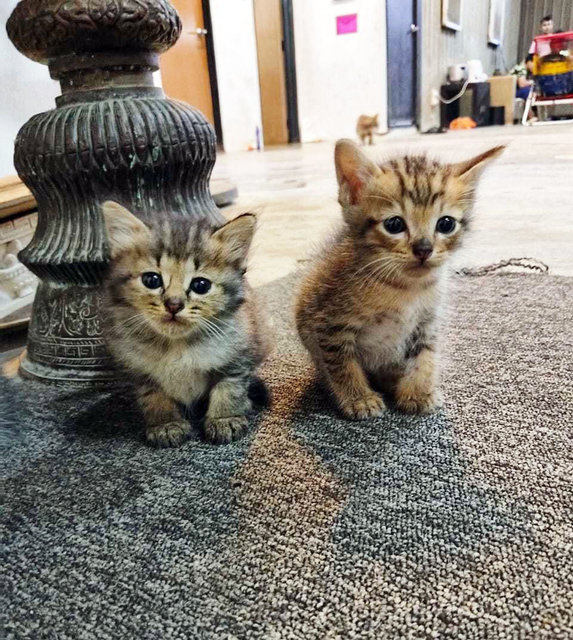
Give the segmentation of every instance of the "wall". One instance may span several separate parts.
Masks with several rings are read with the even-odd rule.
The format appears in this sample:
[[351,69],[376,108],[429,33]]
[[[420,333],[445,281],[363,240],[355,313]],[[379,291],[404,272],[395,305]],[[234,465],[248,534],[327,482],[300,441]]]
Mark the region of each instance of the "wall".
[[541,18],[548,14],[553,16],[555,28],[565,31],[573,31],[573,0],[523,0],[519,44],[519,57],[524,58],[528,51],[532,40],[534,36],[539,35],[539,28]]
[[[386,53],[386,9],[384,0],[347,0],[343,2],[332,0],[294,0],[293,5],[297,76],[298,102],[301,141],[334,140],[340,137],[355,137],[355,124],[360,113],[373,114],[378,112],[381,129],[385,128],[387,120]],[[336,36],[336,15],[358,13],[358,33]]]
[[255,130],[257,126],[261,127],[261,109],[253,5],[252,0],[210,0],[214,42],[224,146],[226,151],[245,150],[251,144],[255,144]]
[[51,79],[46,66],[30,61],[17,51],[7,37],[5,25],[18,0],[1,0],[0,5],[0,85],[2,89],[0,93],[0,177],[14,173],[13,160],[14,140],[21,126],[34,114],[51,109],[55,106],[54,99],[59,93],[59,84]]
[[283,26],[280,0],[254,0],[254,9],[261,102],[262,120],[265,144],[268,146],[288,143],[287,111],[287,101],[284,57],[283,48]]
[[431,102],[432,89],[437,89],[445,82],[448,66],[472,59],[481,59],[486,74],[491,74],[497,68],[507,71],[516,64],[518,57],[519,26],[520,22],[522,0],[505,0],[505,7],[503,43],[501,47],[488,46],[489,0],[465,0],[462,4],[462,31],[455,32],[441,27],[441,0],[422,0],[422,18],[421,23],[422,47],[420,105],[420,129],[424,131],[439,124],[439,108],[432,107]]

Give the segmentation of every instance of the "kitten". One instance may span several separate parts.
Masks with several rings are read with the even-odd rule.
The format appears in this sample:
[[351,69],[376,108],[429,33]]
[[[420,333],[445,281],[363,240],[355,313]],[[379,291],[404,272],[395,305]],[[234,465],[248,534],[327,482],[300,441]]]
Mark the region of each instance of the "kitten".
[[374,115],[375,116],[362,115],[357,119],[356,132],[363,146],[366,142],[367,138],[371,146],[373,143],[373,134],[376,133],[379,125],[378,120],[378,114]]
[[146,439],[158,447],[178,446],[189,436],[191,429],[184,410],[208,401],[204,425],[204,436],[212,443],[230,442],[242,436],[247,426],[247,414],[253,408],[249,392],[257,381],[254,376],[256,368],[267,355],[269,346],[263,320],[256,307],[254,296],[245,279],[247,255],[255,229],[255,215],[245,214],[217,228],[182,217],[154,222],[149,227],[117,203],[107,202],[102,207],[111,250],[111,263],[106,285],[105,306],[105,335],[108,346],[117,363],[127,371],[136,384],[138,399],[147,424]]
[[345,416],[356,420],[380,415],[386,407],[380,391],[393,393],[397,409],[413,413],[429,413],[441,406],[441,398],[437,388],[439,359],[438,328],[448,257],[460,244],[470,223],[477,181],[485,166],[502,152],[504,147],[496,147],[460,164],[441,164],[421,156],[408,156],[377,165],[370,161],[352,141],[342,140],[336,144],[335,161],[344,225],[332,244],[319,257],[304,281],[297,301],[296,318],[298,331],[316,366]]

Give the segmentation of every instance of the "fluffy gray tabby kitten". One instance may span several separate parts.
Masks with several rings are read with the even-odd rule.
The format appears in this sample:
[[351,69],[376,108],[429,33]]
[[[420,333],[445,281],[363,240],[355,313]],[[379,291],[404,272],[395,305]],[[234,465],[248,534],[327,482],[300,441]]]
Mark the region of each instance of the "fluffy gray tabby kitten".
[[150,443],[160,447],[179,446],[190,434],[191,429],[184,408],[207,403],[203,434],[209,442],[224,443],[239,438],[246,430],[248,413],[252,407],[256,368],[267,355],[269,348],[264,321],[257,309],[253,294],[245,279],[247,256],[255,229],[255,216],[247,213],[218,228],[181,218],[159,221],[150,228],[117,203],[107,202],[102,206],[112,256],[105,301],[105,334],[110,351],[136,384],[138,399],[146,421],[146,438]]

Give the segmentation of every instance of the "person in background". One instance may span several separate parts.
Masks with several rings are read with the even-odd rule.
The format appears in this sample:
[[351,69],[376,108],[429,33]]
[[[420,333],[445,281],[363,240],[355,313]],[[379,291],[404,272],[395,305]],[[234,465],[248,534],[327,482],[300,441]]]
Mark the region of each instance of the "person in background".
[[516,97],[525,100],[527,100],[533,84],[532,76],[533,66],[533,55],[528,53],[524,64],[515,67],[512,72],[517,76],[516,91]]
[[[528,54],[524,62],[515,66],[510,73],[516,76],[516,98],[526,101],[533,87],[533,54]],[[528,120],[536,118],[536,107],[529,111]]]
[[[550,14],[543,17],[540,22],[540,27],[541,33],[538,35],[550,35],[555,32],[553,18]],[[539,45],[538,55],[542,57],[551,53],[551,49],[549,43],[544,43],[544,42]],[[534,54],[536,49],[536,48],[534,39],[530,45],[529,52],[530,55]]]

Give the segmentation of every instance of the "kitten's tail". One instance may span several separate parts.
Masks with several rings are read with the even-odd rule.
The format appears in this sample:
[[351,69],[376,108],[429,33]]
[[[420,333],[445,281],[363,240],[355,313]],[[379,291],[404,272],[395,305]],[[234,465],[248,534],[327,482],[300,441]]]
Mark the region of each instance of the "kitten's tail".
[[260,409],[266,409],[270,407],[272,403],[272,396],[270,391],[265,383],[261,378],[254,376],[250,382],[248,390],[248,396],[254,406]]

